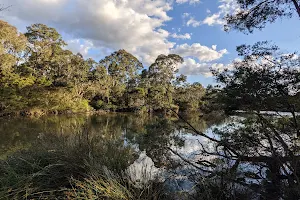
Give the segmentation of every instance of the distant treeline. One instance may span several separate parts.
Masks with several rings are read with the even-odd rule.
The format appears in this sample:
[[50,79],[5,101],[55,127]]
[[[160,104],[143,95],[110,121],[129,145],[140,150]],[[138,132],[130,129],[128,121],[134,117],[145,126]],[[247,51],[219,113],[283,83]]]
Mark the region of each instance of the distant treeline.
[[203,86],[199,83],[190,84],[186,82],[186,76],[177,74],[176,66],[184,61],[181,57],[173,54],[167,55],[159,55],[153,64],[147,70],[138,59],[124,50],[117,51],[97,62],[90,58],[85,60],[82,55],[73,53],[65,48],[67,44],[55,29],[42,24],[34,24],[28,27],[26,33],[19,33],[15,27],[0,19],[0,115],[15,113],[26,115],[40,115],[48,113],[83,112],[94,110],[151,112],[166,112],[171,108],[176,111],[181,110],[197,111],[203,103],[201,99],[205,93]]

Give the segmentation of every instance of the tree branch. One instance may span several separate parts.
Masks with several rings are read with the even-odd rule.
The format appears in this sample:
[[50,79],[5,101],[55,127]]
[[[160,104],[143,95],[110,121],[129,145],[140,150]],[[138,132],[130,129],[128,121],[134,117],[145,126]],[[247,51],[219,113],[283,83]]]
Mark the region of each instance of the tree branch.
[[300,7],[296,0],[292,0],[293,3],[300,18]]

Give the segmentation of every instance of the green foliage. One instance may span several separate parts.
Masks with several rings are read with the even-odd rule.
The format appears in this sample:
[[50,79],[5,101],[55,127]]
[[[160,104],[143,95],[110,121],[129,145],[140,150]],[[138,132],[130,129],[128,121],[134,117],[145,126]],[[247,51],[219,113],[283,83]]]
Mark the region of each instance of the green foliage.
[[178,86],[175,91],[176,95],[175,96],[175,101],[176,103],[182,111],[199,111],[203,103],[203,98],[205,94],[205,90],[203,86],[199,83],[196,82],[192,84],[186,84],[182,86]]
[[[65,48],[66,44],[59,33],[55,29],[42,24],[34,24],[28,27],[25,34],[18,33],[16,28],[3,21],[0,21],[0,39],[5,42],[0,43],[0,101],[0,114],[21,113],[25,115],[41,115],[49,113],[80,112],[85,112],[93,109],[100,110],[145,112],[160,111],[166,112],[176,103],[175,110],[180,106],[182,110],[190,109],[198,110],[203,87],[194,85],[185,85],[186,77],[182,75],[176,77],[177,65],[184,61],[181,57],[173,54],[167,55],[159,55],[153,64],[148,69],[143,69],[142,63],[134,56],[124,50],[117,51],[98,62],[91,59],[84,59],[82,55],[73,53]],[[173,97],[180,93],[179,98]],[[177,92],[182,89],[183,93]]]
[[[199,160],[198,164],[203,171],[208,172],[208,180],[204,179],[208,184],[212,183],[207,193],[201,189],[206,186],[202,182],[197,191],[201,197],[208,194],[214,199],[295,199],[299,199],[299,148],[299,138],[300,134],[298,113],[299,109],[299,85],[300,79],[298,54],[282,54],[277,46],[271,45],[267,42],[258,42],[252,46],[244,45],[237,48],[239,54],[243,59],[234,62],[231,69],[213,72],[220,85],[214,88],[208,88],[205,96],[209,103],[203,105],[209,108],[220,108],[230,112],[239,110],[248,113],[239,118],[236,118],[225,126],[214,130],[212,136],[195,131],[208,139],[214,148],[203,148],[202,155],[212,157]],[[240,196],[240,190],[244,194],[248,196]],[[211,159],[216,155],[216,159]],[[245,193],[242,189],[247,189]]]
[[93,103],[93,107],[96,109],[100,109],[103,108],[104,104],[105,103],[101,100],[99,100]]
[[288,111],[292,109],[296,110],[300,109],[298,100],[299,92],[299,81],[300,73],[298,69],[299,67],[299,62],[296,54],[281,54],[277,46],[270,45],[268,42],[259,42],[252,46],[243,45],[238,48],[239,54],[245,58],[241,61],[233,62],[234,69],[230,70],[226,70],[222,72],[215,72],[217,80],[223,88],[220,97],[219,102],[226,106],[227,111],[236,110],[254,110],[259,111],[263,110]]

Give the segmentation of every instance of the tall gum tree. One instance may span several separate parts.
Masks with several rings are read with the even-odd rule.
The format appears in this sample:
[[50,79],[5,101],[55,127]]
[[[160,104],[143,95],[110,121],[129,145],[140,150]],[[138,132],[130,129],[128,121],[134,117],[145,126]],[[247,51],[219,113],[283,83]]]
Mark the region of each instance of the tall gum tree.
[[167,55],[159,55],[153,64],[149,66],[148,75],[149,82],[148,95],[148,105],[150,106],[149,110],[160,110],[162,109],[166,111],[166,108],[169,108],[171,104],[172,106],[173,100],[172,96],[174,88],[171,82],[176,79],[176,74],[178,71],[177,66],[184,62],[183,58],[178,55],[174,54]]

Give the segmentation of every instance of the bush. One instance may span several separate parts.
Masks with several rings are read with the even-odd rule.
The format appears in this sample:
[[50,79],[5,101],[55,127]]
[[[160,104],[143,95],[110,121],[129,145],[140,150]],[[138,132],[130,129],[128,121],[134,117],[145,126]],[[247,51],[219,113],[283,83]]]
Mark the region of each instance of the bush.
[[94,109],[99,110],[104,108],[104,102],[101,100],[96,100],[98,101],[93,101],[91,104],[91,105]]

